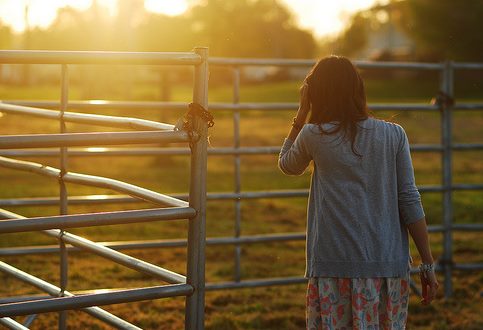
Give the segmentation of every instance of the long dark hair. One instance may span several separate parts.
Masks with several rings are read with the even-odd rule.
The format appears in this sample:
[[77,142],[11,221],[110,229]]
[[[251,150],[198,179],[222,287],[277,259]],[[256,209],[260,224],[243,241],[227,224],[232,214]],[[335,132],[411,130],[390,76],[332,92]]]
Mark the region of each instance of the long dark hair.
[[[344,57],[332,55],[318,61],[307,76],[305,82],[308,86],[308,95],[311,105],[311,114],[309,119],[309,123],[318,124],[321,134],[330,135],[342,131],[344,137],[350,139],[352,152],[357,156],[362,157],[354,148],[354,144],[357,133],[358,127],[357,123],[368,118],[369,114],[367,107],[365,91],[363,81],[357,70],[350,60]],[[322,124],[336,122],[335,128],[328,130],[323,130]]]

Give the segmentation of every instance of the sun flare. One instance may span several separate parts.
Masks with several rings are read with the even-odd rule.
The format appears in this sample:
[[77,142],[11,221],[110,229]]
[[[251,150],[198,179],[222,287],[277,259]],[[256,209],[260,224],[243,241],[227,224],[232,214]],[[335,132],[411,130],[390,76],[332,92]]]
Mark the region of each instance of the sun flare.
[[152,12],[157,13],[173,16],[181,14],[187,10],[188,6],[186,0],[145,0],[144,6],[148,10]]

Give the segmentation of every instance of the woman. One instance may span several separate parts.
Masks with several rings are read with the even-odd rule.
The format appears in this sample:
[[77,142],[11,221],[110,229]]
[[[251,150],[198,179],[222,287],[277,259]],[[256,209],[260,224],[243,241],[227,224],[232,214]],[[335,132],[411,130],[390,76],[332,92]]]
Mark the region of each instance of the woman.
[[423,290],[423,304],[431,303],[439,286],[434,273],[433,260],[429,245],[425,217],[415,182],[407,137],[401,126],[370,117],[367,108],[363,81],[352,63],[344,57],[330,56],[319,61],[307,76],[301,89],[301,102],[290,131],[284,142],[279,158],[279,167],[287,175],[301,175],[312,160],[314,165],[308,204],[306,254],[306,275],[308,279],[307,304],[307,329],[403,329],[406,323],[409,291],[409,268],[410,262],[408,238],[408,231],[415,242],[422,261],[420,268]]

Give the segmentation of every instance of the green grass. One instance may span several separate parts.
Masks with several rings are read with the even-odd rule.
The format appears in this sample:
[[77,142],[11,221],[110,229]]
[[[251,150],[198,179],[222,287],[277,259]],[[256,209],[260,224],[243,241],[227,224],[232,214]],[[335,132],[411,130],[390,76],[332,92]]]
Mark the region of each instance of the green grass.
[[[298,329],[304,327],[305,285],[208,292],[206,299],[206,329]],[[184,156],[160,157],[69,157],[69,171],[111,177],[164,193],[186,192],[188,188],[189,158]],[[410,302],[409,329],[479,329],[483,327],[481,295],[483,276],[481,272],[454,272],[454,297],[446,300],[440,297],[432,306],[422,307],[414,295]],[[242,200],[242,235],[305,231],[306,198]],[[286,276],[301,276],[305,266],[303,241],[242,245],[242,279],[251,279]],[[160,285],[158,281],[87,253],[74,253],[69,256],[69,290]],[[183,327],[183,298],[173,298],[154,301],[109,306],[105,308],[145,329],[178,329]],[[310,178],[310,172],[296,178],[284,176],[277,168],[275,155],[241,156],[242,191],[307,188]],[[174,221],[73,229],[69,231],[95,241],[185,238],[187,225],[185,221]],[[242,146],[276,146],[281,144],[294,114],[286,111],[242,111],[240,133]],[[437,79],[427,79],[418,83],[410,79],[391,79],[387,81],[373,79],[366,82],[369,102],[428,102],[438,89]],[[47,178],[2,168],[0,172],[0,198],[56,196],[58,191],[57,183]],[[437,144],[441,142],[439,113],[412,112],[408,113],[380,112],[376,116],[396,121],[404,126],[411,143]],[[242,85],[241,102],[297,102],[299,82],[290,81],[260,85]],[[56,255],[6,257],[2,260],[55,284],[59,282],[59,261]],[[208,246],[207,251],[206,277],[209,282],[233,280],[234,252],[233,246]],[[458,151],[453,154],[454,183],[483,183],[483,155],[481,151]],[[234,201],[209,201],[207,213],[207,233],[209,237],[234,235]],[[208,190],[212,192],[231,192],[234,188],[234,166],[232,157],[210,156],[208,166]],[[456,143],[482,143],[483,112],[458,112],[454,114],[453,136]],[[459,223],[480,223],[483,212],[483,192],[460,191],[453,194],[455,221]],[[3,114],[0,119],[3,134],[57,133],[58,122]],[[125,251],[130,255],[185,274],[186,252],[184,248]],[[418,185],[441,184],[441,160],[438,152],[412,153]],[[454,233],[454,262],[483,262],[481,233]],[[58,85],[45,83],[41,86],[0,86],[0,99],[59,99]],[[123,87],[88,91],[96,99],[159,100],[159,87],[147,84],[136,84],[127,95],[120,93]],[[230,111],[217,111],[215,115],[216,123],[210,134],[211,147],[233,146],[233,120]],[[1,235],[0,247],[48,244],[56,244],[55,240],[37,233]],[[36,289],[0,273],[0,297],[39,293]],[[442,224],[441,193],[424,193],[422,201],[430,224]],[[113,109],[104,113],[173,122],[183,114],[171,111],[160,114],[152,110],[120,111]],[[145,202],[136,204],[69,206],[69,214],[153,207]],[[103,324],[80,312],[72,311],[69,315],[69,329],[105,329]],[[54,207],[10,207],[11,211],[27,216],[55,215],[59,211]],[[210,102],[231,102],[233,87],[220,85],[210,89]],[[113,193],[108,190],[68,184],[69,195]],[[55,328],[56,313],[40,314],[32,329]],[[176,101],[190,101],[190,86],[173,86],[172,99]],[[470,88],[467,92],[458,89],[463,101],[483,100],[480,90]],[[442,255],[442,234],[431,234],[435,258]],[[87,93],[74,83],[70,91],[70,100],[80,99]],[[30,158],[29,160],[58,167],[58,160],[54,158]],[[68,124],[68,132],[92,130],[85,125]]]

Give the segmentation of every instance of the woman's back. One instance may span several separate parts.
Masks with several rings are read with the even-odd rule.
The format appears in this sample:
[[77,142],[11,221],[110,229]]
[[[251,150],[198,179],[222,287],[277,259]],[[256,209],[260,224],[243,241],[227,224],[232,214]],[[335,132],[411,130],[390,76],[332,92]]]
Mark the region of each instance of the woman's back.
[[[387,276],[385,277],[399,276],[407,271],[409,259],[407,231],[404,225],[420,219],[424,216],[420,202],[420,196],[415,186],[407,139],[403,129],[398,125],[371,118],[358,122],[358,130],[354,145],[357,155],[353,152],[351,142],[345,138],[342,131],[332,134],[322,134],[318,124],[305,124],[294,144],[287,140],[282,149],[279,165],[286,174],[300,174],[307,166],[312,159],[314,163],[308,209],[307,244],[307,276],[368,277]],[[330,132],[336,124],[324,124],[322,129]],[[312,253],[312,251],[325,251],[325,253]]]

